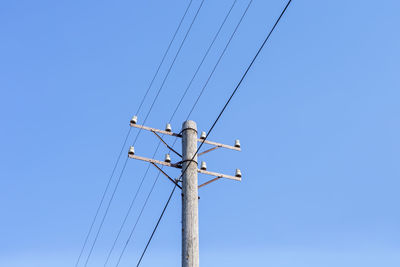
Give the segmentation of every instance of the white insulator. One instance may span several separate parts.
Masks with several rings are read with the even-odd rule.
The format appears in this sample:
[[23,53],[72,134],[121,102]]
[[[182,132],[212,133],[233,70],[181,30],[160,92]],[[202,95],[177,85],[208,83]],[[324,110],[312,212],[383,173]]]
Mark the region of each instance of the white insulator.
[[201,170],[206,170],[207,168],[206,162],[202,161],[201,164]]
[[132,145],[129,150],[128,155],[134,155],[135,153],[134,147]]
[[169,132],[173,131],[172,130],[170,123],[167,123],[166,126],[165,131]]
[[136,124],[137,122],[137,117],[135,114],[135,117],[134,115],[130,121],[131,124]]
[[240,169],[236,169],[235,176],[241,178],[239,177],[243,177],[242,176]]
[[200,139],[205,139],[206,137],[206,132],[202,131],[201,134]]
[[170,163],[171,161],[171,159],[170,154],[166,154],[165,157],[165,162]]
[[238,148],[240,148],[241,144],[240,146],[240,143],[239,139],[236,139],[235,141],[235,145],[234,146]]

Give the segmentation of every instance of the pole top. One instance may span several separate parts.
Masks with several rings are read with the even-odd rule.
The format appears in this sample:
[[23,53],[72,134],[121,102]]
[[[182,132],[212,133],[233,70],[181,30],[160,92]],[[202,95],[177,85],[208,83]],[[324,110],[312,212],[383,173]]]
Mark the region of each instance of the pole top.
[[195,122],[191,120],[188,120],[184,122],[182,126],[182,131],[184,131],[188,129],[191,129],[197,132],[197,126],[196,122]]

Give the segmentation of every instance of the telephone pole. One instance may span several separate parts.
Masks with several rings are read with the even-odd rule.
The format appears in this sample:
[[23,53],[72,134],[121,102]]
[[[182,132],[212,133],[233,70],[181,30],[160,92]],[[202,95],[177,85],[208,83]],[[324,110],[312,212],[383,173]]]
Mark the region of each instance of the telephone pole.
[[[159,171],[178,187],[182,190],[182,267],[199,267],[199,235],[198,212],[198,189],[222,178],[233,179],[231,180],[241,181],[241,172],[237,168],[234,176],[207,171],[206,163],[202,161],[200,169],[198,166],[197,157],[219,148],[225,148],[240,151],[240,143],[237,139],[234,146],[225,145],[207,140],[205,132],[202,132],[200,138],[198,138],[197,126],[195,122],[190,120],[183,122],[181,133],[173,133],[170,124],[167,124],[165,131],[137,124],[137,118],[135,115],[130,122],[130,126],[149,131],[156,135],[166,147],[180,158],[179,162],[171,163],[171,155],[167,153],[164,161],[147,158],[135,155],[135,148],[131,146],[128,155],[131,158],[148,162],[155,166]],[[163,138],[164,135],[174,136],[182,139],[182,155],[176,151],[165,142]],[[182,173],[180,177],[176,179],[171,178],[159,165],[182,169]],[[216,177],[198,186],[198,173],[214,176]],[[214,146],[213,147],[199,153],[197,143],[200,142]]]
[[199,267],[199,246],[198,213],[198,188],[197,165],[198,167],[196,151],[197,153],[197,127],[195,121],[184,121],[182,129],[182,267]]

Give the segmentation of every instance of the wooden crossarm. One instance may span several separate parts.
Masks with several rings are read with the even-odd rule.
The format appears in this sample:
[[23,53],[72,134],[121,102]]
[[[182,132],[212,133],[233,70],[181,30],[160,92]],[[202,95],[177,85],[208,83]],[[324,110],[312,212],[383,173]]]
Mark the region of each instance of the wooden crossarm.
[[183,136],[180,134],[175,133],[163,130],[161,130],[154,128],[149,127],[137,124],[135,124],[131,123],[130,126],[135,127],[137,128],[146,130],[163,134],[172,136],[181,137]]
[[[153,132],[178,137],[182,137],[182,135],[180,134],[154,128],[137,124],[131,123],[130,126],[133,127],[137,128],[142,129]],[[241,148],[239,147],[232,146],[219,143],[211,141],[198,138],[197,141],[199,142],[203,142],[206,144],[212,145],[238,151],[241,151]]]
[[229,149],[239,151],[241,151],[240,147],[237,147],[223,144],[207,140],[204,141],[204,139],[198,139],[198,142],[203,142],[203,140],[205,144],[208,144]]
[[239,177],[228,175],[223,174],[214,172],[212,172],[204,170],[198,169],[199,174],[200,173],[209,175],[219,177],[230,179],[238,181],[241,181],[241,177]]
[[131,158],[148,162],[162,165],[170,167],[179,168],[181,168],[181,166],[177,164],[172,164],[168,162],[162,161],[157,160],[148,158],[135,155],[129,154],[128,153],[129,158]]

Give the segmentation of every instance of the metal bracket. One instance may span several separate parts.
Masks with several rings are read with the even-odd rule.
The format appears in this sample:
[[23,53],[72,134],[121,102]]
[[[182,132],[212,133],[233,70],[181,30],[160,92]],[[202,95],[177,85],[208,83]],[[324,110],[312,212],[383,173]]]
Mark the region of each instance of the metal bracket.
[[182,168],[183,161],[178,161],[180,162],[173,163],[172,165],[177,167],[178,168]]
[[218,180],[222,178],[222,176],[219,176],[206,182],[198,186],[198,188],[200,188],[213,182]]
[[180,154],[167,144],[154,130],[151,130],[151,132],[152,132],[160,139],[162,143],[164,143],[167,147],[169,149],[182,158],[182,155]]
[[207,150],[204,151],[200,153],[198,153],[198,156],[200,156],[212,151],[221,147],[223,146],[219,145],[217,146],[216,146]]
[[183,188],[179,185],[177,180],[175,179],[173,179],[168,175],[159,167],[154,163],[152,162],[150,163],[154,166],[163,174],[172,182],[178,187],[181,189]]

